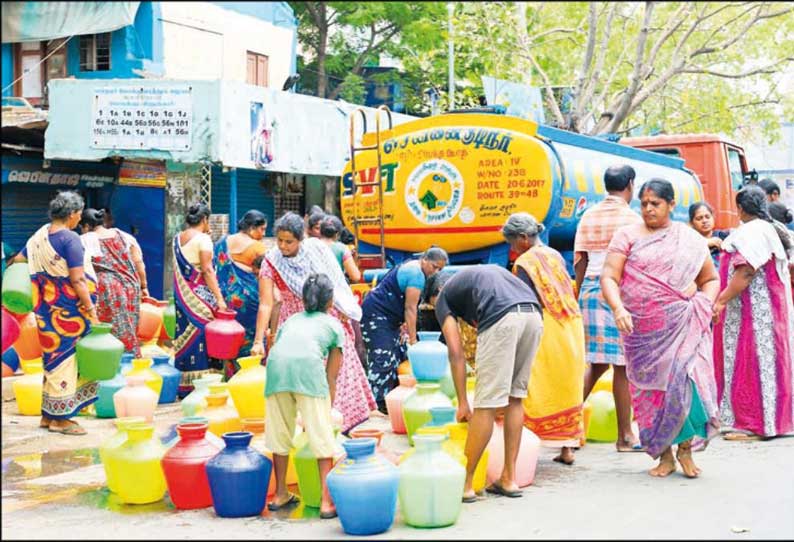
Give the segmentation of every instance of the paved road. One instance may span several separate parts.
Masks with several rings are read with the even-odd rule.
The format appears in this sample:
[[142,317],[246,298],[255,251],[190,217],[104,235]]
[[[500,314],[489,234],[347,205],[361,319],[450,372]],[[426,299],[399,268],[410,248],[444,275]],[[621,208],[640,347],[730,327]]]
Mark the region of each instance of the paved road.
[[[460,520],[452,527],[430,531],[406,527],[398,516],[392,529],[379,537],[392,539],[519,538],[719,538],[723,539],[794,538],[794,436],[765,442],[729,443],[717,438],[707,450],[694,456],[705,472],[700,479],[690,480],[677,473],[666,479],[652,479],[645,471],[654,464],[646,455],[637,453],[617,454],[612,445],[590,443],[578,452],[575,466],[567,467],[552,462],[553,450],[543,450],[535,481],[520,499],[489,496],[477,503],[464,505]],[[121,505],[104,487],[104,474],[94,447],[112,432],[111,421],[80,418],[91,434],[83,437],[55,435],[36,428],[37,418],[15,416],[14,402],[3,404],[2,431],[2,538],[95,539],[99,538],[152,539],[212,538],[225,539],[324,539],[344,537],[338,520],[319,520],[317,511],[300,507],[289,512],[244,519],[219,519],[211,509],[185,512],[174,511],[167,498],[159,504],[139,506]],[[161,408],[156,416],[158,432],[164,433],[179,417],[179,408],[175,406]],[[389,435],[385,444],[400,452],[407,447],[404,437]],[[374,420],[369,424],[383,426],[385,420]]]

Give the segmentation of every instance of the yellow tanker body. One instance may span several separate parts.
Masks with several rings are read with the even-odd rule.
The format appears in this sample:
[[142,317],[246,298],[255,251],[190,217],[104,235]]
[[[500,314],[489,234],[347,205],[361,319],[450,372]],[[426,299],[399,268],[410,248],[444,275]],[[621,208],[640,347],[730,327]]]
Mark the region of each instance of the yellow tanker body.
[[[395,251],[418,252],[433,244],[441,246],[451,253],[461,253],[490,247],[504,242],[500,230],[506,216],[519,211],[529,212],[540,220],[557,216],[562,205],[562,177],[554,149],[537,136],[538,125],[520,118],[475,114],[451,114],[409,122],[380,133],[381,172],[379,176],[383,193],[385,248]],[[379,193],[371,183],[378,179],[376,150],[356,153],[356,182],[349,161],[342,175],[340,203],[344,222],[353,230],[353,219],[372,219],[380,216]],[[373,245],[380,244],[380,228],[378,224],[364,223],[359,226],[360,241]],[[362,146],[374,146],[376,142],[373,132],[363,137]]]

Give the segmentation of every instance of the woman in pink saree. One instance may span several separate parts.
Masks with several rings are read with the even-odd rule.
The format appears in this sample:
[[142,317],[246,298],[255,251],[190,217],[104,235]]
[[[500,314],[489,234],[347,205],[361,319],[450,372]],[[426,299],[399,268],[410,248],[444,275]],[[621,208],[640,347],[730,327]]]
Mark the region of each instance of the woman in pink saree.
[[[334,285],[334,306],[328,313],[340,322],[345,332],[345,343],[342,348],[343,358],[337,379],[335,399],[332,406],[343,415],[341,431],[345,433],[369,418],[371,412],[377,407],[362,365],[355,347],[355,340],[351,322],[361,320],[361,309],[329,247],[319,239],[312,238],[304,239],[304,224],[302,219],[294,213],[286,213],[273,226],[278,244],[266,253],[259,276],[259,291],[260,301],[257,316],[256,330],[251,351],[251,355],[265,355],[265,334],[271,318],[275,291],[280,292],[281,300],[278,321],[279,327],[292,315],[303,311],[302,290],[306,278],[313,273],[325,273]],[[267,343],[268,348],[272,346],[277,330],[271,328]]]
[[[676,458],[687,477],[696,478],[701,472],[692,460],[691,447],[693,437],[709,440],[718,430],[716,391],[713,372],[711,318],[713,303],[719,292],[718,278],[704,238],[685,224],[671,221],[671,213],[675,204],[673,184],[661,179],[652,179],[644,184],[639,193],[644,224],[623,227],[617,231],[610,244],[601,283],[604,295],[614,314],[617,326],[623,337],[633,410],[640,429],[640,439],[648,454],[660,463],[648,472],[654,476],[667,476],[676,470]],[[672,444],[679,445],[674,459]]]
[[756,440],[791,433],[794,429],[794,313],[787,257],[783,243],[787,231],[777,232],[768,213],[765,193],[759,187],[747,187],[735,195],[742,224],[723,241],[723,253],[720,270],[723,289],[714,306],[715,329],[714,356],[721,420],[724,426],[734,428],[723,437],[727,440]]

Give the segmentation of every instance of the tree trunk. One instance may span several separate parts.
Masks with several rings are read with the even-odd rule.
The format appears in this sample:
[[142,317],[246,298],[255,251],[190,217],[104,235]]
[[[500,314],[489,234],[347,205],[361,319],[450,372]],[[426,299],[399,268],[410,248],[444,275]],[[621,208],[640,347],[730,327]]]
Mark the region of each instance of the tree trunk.
[[327,51],[328,31],[327,7],[325,2],[319,2],[319,16],[316,22],[318,27],[317,65],[318,76],[317,87],[317,96],[321,98],[325,98],[327,90],[328,79],[326,74],[325,65]]

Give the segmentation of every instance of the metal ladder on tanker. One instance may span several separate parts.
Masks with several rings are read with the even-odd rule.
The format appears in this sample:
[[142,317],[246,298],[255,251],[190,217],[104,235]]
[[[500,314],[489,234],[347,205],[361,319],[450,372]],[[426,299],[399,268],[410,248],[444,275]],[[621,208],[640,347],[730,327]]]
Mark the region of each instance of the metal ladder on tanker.
[[[385,111],[388,119],[388,130],[391,131],[393,126],[391,112],[387,106],[381,105],[376,109],[375,128],[375,145],[368,145],[356,146],[355,142],[356,114],[360,114],[363,123],[362,130],[362,141],[367,131],[367,120],[366,113],[363,108],[357,108],[350,117],[349,126],[349,138],[351,167],[353,186],[353,201],[352,220],[355,238],[357,263],[360,269],[382,268],[386,266],[385,242],[385,230],[383,208],[383,188],[381,180],[381,168],[382,164],[381,151],[381,111]],[[356,152],[375,150],[377,158],[377,167],[373,181],[360,181],[357,175],[356,160]],[[379,228],[379,254],[362,254],[360,248],[360,225],[377,224]],[[359,189],[372,186],[377,192],[377,216],[360,216],[359,211]]]

